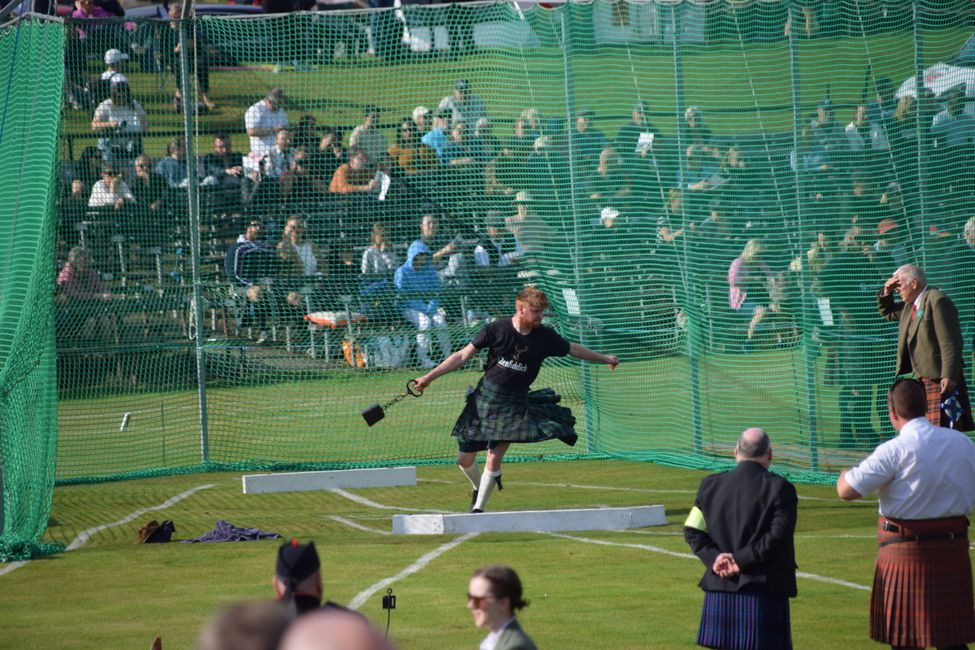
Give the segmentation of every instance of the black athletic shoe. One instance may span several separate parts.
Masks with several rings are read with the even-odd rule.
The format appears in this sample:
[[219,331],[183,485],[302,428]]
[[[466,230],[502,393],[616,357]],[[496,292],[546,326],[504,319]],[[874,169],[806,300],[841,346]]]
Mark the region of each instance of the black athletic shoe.
[[481,509],[476,508],[472,508],[471,511],[471,513],[482,513],[485,512]]
[[472,509],[475,504],[477,500],[479,492],[479,490],[472,490],[470,504]]

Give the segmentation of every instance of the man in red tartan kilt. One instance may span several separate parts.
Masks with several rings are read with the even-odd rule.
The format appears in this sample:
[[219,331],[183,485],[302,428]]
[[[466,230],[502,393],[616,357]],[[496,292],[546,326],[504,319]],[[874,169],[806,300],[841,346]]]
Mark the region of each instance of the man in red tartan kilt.
[[858,466],[840,474],[836,485],[839,497],[852,501],[877,491],[879,499],[878,554],[871,601],[870,638],[898,649],[935,647],[941,650],[958,650],[975,640],[975,610],[966,516],[975,508],[975,445],[964,433],[932,425],[925,416],[927,408],[925,390],[916,380],[898,379],[888,393],[888,416],[899,436],[882,444]]
[[[516,298],[516,312],[513,317],[496,320],[484,326],[466,346],[447,357],[443,362],[415,381],[415,388],[422,392],[438,377],[463,367],[481,350],[489,349],[484,376],[468,396],[466,405],[452,431],[459,445],[458,464],[473,486],[472,512],[482,512],[495,485],[501,490],[501,465],[503,457],[511,442],[537,442],[554,439],[573,445],[578,437],[573,429],[575,420],[568,408],[559,405],[560,396],[550,389],[530,391],[530,386],[539,373],[543,359],[552,356],[566,356],[606,364],[613,370],[620,363],[617,357],[595,352],[580,344],[567,341],[552,329],[542,324],[543,315],[549,305],[547,296],[539,289],[529,287],[522,290]],[[488,450],[484,474],[477,467],[477,452]]]
[[[896,376],[913,376],[924,386],[926,394],[926,416],[933,424],[962,431],[972,431],[975,427],[964,371],[962,331],[957,309],[951,299],[938,289],[928,285],[924,271],[913,265],[903,265],[885,283],[877,297],[880,315],[887,320],[898,322],[898,337],[896,367]],[[894,291],[900,294],[901,301],[895,301]]]

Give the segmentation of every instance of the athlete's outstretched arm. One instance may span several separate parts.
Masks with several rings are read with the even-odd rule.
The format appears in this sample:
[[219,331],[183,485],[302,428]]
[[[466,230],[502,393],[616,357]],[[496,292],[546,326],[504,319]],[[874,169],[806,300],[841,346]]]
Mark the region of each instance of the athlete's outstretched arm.
[[469,342],[466,346],[453,353],[437,366],[425,375],[414,380],[416,389],[422,392],[426,388],[437,378],[464,366],[477,352],[477,348]]
[[612,355],[605,355],[594,351],[580,344],[572,342],[570,345],[569,355],[578,359],[608,364],[611,370],[615,368],[619,362],[618,356]]

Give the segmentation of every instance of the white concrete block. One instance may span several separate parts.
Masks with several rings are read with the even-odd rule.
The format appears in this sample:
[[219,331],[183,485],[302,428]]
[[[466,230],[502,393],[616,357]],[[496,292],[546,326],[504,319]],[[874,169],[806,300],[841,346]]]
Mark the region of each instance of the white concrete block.
[[247,475],[242,477],[244,494],[323,490],[338,488],[358,488],[416,486],[416,467],[403,467],[282,473]]
[[561,531],[612,530],[663,525],[667,522],[662,504],[651,506],[552,510],[491,512],[482,513],[393,515],[393,534],[428,535],[479,532],[540,532]]

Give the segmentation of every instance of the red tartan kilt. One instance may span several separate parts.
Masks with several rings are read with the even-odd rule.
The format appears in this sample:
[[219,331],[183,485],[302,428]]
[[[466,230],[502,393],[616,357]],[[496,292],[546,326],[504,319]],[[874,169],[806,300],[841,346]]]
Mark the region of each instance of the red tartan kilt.
[[[952,532],[958,534],[954,539],[914,541],[893,543],[879,547],[871,600],[870,635],[874,640],[897,647],[943,647],[975,641],[975,601],[973,597],[972,571],[967,534],[968,521],[965,517],[924,520],[894,520],[881,516],[878,525],[878,544],[903,536],[930,535]],[[883,531],[884,520],[902,527],[900,532]]]

